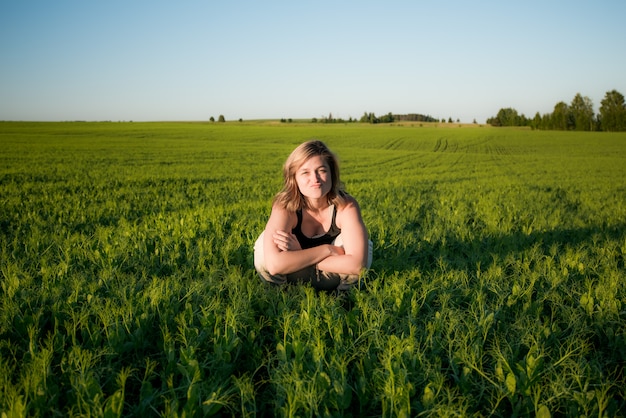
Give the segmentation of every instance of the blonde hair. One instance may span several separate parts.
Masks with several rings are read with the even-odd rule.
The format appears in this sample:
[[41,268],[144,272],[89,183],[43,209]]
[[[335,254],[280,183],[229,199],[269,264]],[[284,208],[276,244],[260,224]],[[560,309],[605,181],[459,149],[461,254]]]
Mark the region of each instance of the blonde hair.
[[300,192],[295,178],[297,170],[309,159],[315,156],[321,156],[330,168],[331,180],[332,185],[330,190],[327,195],[328,203],[340,207],[346,204],[346,194],[343,184],[340,180],[338,159],[321,140],[311,140],[300,145],[290,154],[283,166],[283,174],[284,182],[282,190],[274,197],[273,203],[289,211],[294,212],[308,207],[306,200]]

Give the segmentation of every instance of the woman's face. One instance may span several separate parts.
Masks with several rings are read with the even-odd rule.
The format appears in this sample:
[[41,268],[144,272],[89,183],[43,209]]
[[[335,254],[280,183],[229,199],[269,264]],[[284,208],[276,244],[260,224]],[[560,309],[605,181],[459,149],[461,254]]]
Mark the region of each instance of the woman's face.
[[331,190],[332,186],[330,167],[321,156],[313,156],[304,162],[297,170],[295,176],[296,182],[301,193],[305,198],[314,199],[322,198]]

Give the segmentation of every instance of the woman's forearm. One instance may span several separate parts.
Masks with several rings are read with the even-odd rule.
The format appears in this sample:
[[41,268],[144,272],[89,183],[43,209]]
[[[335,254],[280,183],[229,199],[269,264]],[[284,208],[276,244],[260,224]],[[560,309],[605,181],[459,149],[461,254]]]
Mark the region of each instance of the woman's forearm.
[[317,268],[324,271],[341,274],[360,274],[362,270],[365,266],[361,258],[350,255],[337,255],[335,256],[330,256],[317,263]]
[[269,273],[273,275],[280,274],[289,274],[317,264],[330,257],[339,254],[338,247],[330,245],[323,245],[303,250],[291,251],[282,251],[266,259],[266,267]]

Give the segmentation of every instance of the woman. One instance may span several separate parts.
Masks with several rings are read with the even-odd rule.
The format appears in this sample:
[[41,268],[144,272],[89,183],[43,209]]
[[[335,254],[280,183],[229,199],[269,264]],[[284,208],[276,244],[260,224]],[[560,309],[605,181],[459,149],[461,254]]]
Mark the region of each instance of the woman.
[[356,200],[345,192],[339,176],[339,168],[336,156],[320,141],[309,141],[298,146],[287,159],[283,167],[284,187],[274,198],[271,214],[264,231],[255,244],[254,265],[262,279],[270,283],[281,284],[289,282],[309,282],[317,289],[330,290],[334,289],[345,290],[358,282],[363,270],[371,265],[372,246]]

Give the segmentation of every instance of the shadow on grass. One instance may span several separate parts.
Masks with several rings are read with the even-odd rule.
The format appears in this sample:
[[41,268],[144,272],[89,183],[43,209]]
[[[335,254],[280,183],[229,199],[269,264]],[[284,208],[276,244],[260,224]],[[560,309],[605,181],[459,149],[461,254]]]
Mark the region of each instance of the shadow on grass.
[[[475,270],[478,265],[486,267],[496,260],[503,260],[513,257],[519,257],[526,251],[537,246],[542,254],[548,254],[556,248],[557,253],[566,247],[577,247],[581,245],[586,245],[592,247],[606,240],[626,239],[626,224],[611,225],[572,229],[562,229],[543,231],[535,231],[528,233],[517,231],[509,234],[476,236],[476,239],[466,240],[448,234],[434,241],[417,240],[417,245],[380,247],[374,249],[373,269],[382,272],[396,271],[400,272],[415,269],[426,271],[432,270],[442,263],[451,268],[463,270]],[[626,254],[618,253],[618,268],[624,269]],[[414,232],[419,235],[419,230]]]

